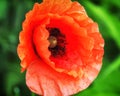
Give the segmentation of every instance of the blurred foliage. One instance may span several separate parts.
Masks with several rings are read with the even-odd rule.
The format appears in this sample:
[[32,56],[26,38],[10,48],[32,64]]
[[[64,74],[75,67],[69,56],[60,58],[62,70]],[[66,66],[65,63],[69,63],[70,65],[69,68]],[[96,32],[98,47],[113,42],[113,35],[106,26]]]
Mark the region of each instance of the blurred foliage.
[[[99,24],[100,31],[103,36],[105,40],[105,53],[103,61],[103,66],[101,71],[99,75],[96,79],[88,88],[81,92],[75,95],[76,96],[119,96],[120,94],[120,82],[119,84],[120,78],[120,1],[118,0],[75,0],[80,2],[85,8],[88,14],[93,20]],[[20,61],[19,60],[16,52],[16,48],[18,43],[19,33],[22,29],[21,24],[22,26],[22,23],[25,18],[25,14],[31,9],[32,9],[34,3],[37,2],[41,2],[41,0],[1,0],[0,3],[0,77],[0,96],[38,96],[33,93],[30,92],[25,83],[25,72],[21,74],[20,73],[20,64],[19,66]]]

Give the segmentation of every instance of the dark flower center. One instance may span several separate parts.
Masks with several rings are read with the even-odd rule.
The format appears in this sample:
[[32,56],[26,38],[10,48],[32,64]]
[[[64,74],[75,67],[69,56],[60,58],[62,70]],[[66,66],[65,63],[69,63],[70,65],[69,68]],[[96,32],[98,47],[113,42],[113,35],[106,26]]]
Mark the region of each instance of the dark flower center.
[[64,34],[62,34],[58,28],[51,28],[47,27],[46,29],[48,30],[50,35],[49,36],[48,41],[49,39],[50,44],[48,48],[51,52],[52,56],[56,57],[57,56],[63,56],[65,54],[66,48],[66,39]]

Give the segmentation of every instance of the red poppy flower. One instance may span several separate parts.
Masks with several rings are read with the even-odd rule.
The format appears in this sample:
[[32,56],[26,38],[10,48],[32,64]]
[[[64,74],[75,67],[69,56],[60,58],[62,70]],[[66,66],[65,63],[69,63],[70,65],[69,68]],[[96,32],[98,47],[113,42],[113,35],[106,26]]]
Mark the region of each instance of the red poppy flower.
[[27,70],[26,75],[26,83],[30,90],[40,95],[49,96],[66,96],[74,94],[88,87],[98,74],[100,70],[102,63],[104,41],[99,31],[97,23],[96,23],[88,17],[83,7],[77,2],[73,2],[69,0],[42,0],[44,1],[40,4],[36,3],[35,4],[32,10],[26,14],[26,18],[24,22],[23,23],[23,29],[20,33],[20,43],[17,50],[19,57],[21,60],[22,71]]

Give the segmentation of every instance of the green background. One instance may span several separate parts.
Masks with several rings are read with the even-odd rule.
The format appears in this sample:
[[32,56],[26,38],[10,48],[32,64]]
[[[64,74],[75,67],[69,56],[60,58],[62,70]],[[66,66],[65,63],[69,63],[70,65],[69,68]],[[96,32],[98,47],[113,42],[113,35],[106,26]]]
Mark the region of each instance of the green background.
[[[100,73],[93,83],[86,89],[83,91],[75,95],[76,96],[120,96],[120,0],[78,0],[85,8],[89,16],[95,21],[99,24],[100,31],[102,35],[105,40],[105,48],[104,46],[105,51],[102,69]],[[0,96],[38,96],[33,93],[30,92],[25,83],[25,72],[21,74],[20,71],[20,61],[18,57],[16,52],[16,48],[18,44],[18,39],[19,33],[22,29],[22,23],[25,18],[25,14],[31,9],[32,9],[34,3],[37,2],[41,2],[41,0],[0,0]]]

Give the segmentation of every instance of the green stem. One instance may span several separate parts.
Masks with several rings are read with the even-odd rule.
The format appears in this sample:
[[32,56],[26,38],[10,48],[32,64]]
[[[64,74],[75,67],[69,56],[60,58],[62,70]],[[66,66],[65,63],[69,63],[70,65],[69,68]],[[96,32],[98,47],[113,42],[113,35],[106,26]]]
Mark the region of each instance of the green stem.
[[31,92],[31,96],[37,96],[35,94]]

